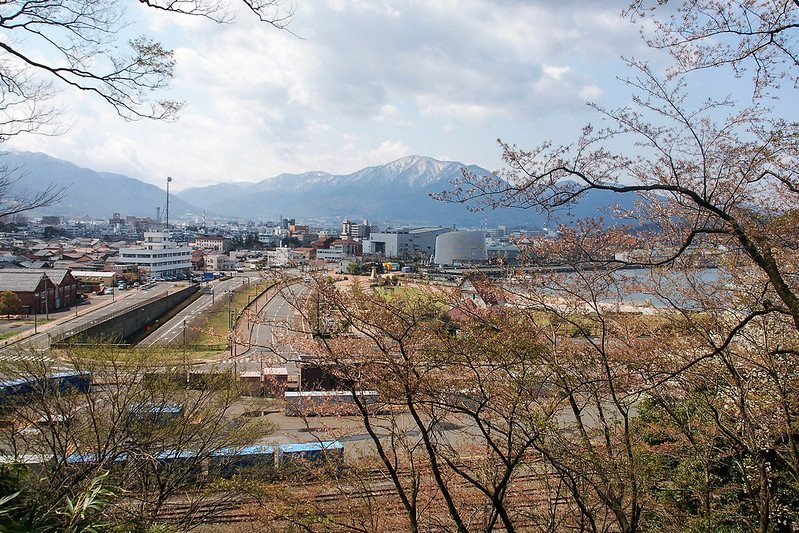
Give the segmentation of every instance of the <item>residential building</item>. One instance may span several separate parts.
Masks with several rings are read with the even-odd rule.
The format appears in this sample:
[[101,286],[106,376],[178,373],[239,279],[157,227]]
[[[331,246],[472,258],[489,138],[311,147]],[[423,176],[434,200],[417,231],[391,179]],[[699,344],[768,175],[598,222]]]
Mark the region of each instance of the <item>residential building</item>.
[[323,260],[327,262],[338,262],[343,258],[344,254],[341,248],[317,249],[316,252],[316,259]]
[[292,266],[305,263],[306,256],[287,247],[279,247],[274,250],[268,251],[266,253],[268,265],[272,267],[281,267]]
[[219,236],[196,235],[194,242],[195,247],[205,249],[212,250],[223,253],[229,251],[231,247],[231,243],[230,239]]
[[205,258],[206,254],[204,250],[200,249],[192,250],[191,256],[192,270],[197,271],[203,270],[205,267]]
[[221,271],[234,270],[236,265],[235,259],[223,254],[209,254],[205,259],[206,269],[213,271]]
[[360,224],[351,221],[345,218],[342,222],[341,239],[363,240],[370,238],[371,228],[368,220],[365,220]]

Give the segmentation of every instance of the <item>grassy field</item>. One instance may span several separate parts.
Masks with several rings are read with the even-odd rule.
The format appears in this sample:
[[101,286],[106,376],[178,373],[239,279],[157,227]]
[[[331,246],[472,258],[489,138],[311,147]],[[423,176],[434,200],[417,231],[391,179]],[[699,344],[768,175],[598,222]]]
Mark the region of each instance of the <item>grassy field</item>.
[[[27,319],[22,319],[0,320],[0,340],[5,340],[30,330],[34,330],[34,320],[26,318]],[[36,323],[39,327],[52,321],[53,320],[43,319],[36,319]]]
[[[187,340],[187,344],[191,345],[192,351],[208,351],[201,348],[205,346],[212,346],[216,347],[226,344],[229,331],[228,299],[224,296],[217,298],[209,313],[196,324],[191,325],[191,338]],[[230,313],[234,321],[242,311],[255,297],[270,286],[271,282],[264,281],[257,284],[244,285],[239,291],[235,292],[230,304]]]

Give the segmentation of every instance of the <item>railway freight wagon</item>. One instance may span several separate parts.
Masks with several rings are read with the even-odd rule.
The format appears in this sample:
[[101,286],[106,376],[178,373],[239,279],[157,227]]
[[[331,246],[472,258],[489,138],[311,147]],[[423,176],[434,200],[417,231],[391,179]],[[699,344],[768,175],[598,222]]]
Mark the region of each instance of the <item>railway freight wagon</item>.
[[[285,416],[352,416],[361,414],[351,391],[310,391],[290,392],[286,391],[285,396]],[[359,401],[372,412],[378,410],[378,393],[374,391],[356,391]]]
[[92,452],[74,452],[59,460],[51,455],[33,454],[0,455],[0,465],[13,463],[22,464],[39,473],[43,474],[59,465],[75,468],[103,465],[107,469],[133,466],[157,472],[181,470],[198,481],[243,476],[261,480],[268,480],[300,471],[311,475],[314,470],[332,467],[338,469],[343,465],[344,445],[338,441],[318,441],[313,443],[285,444],[278,446],[277,454],[272,446],[256,444],[242,447],[221,448],[203,456],[193,450],[179,449],[163,450],[152,455],[132,454],[122,452],[112,457],[104,457]]
[[267,478],[274,475],[275,453],[273,446],[261,445],[251,445],[240,448],[222,448],[211,453],[208,463],[208,469],[209,477],[219,477],[228,479],[236,475],[244,475],[248,474],[255,478]]
[[71,391],[86,393],[90,390],[92,382],[92,372],[85,371],[77,372],[65,371],[42,377],[19,378],[0,382],[0,407],[4,404],[22,401],[25,397],[35,393],[49,395],[57,393],[61,394]]
[[168,402],[145,402],[130,406],[129,411],[132,419],[139,423],[147,423],[156,426],[165,426],[183,417],[184,409],[183,404]]
[[264,396],[274,398],[278,398],[282,397],[288,385],[288,370],[284,367],[268,367],[258,371],[250,371],[240,372],[239,378],[243,394],[254,396]]
[[47,384],[51,389],[52,392],[57,392],[62,393],[71,390],[84,393],[90,390],[92,382],[92,374],[88,371],[80,372],[61,372],[54,374],[47,379]]
[[325,466],[339,468],[343,465],[344,445],[338,441],[318,441],[309,443],[295,444],[284,444],[278,446],[277,463],[284,473],[291,473],[300,470],[305,470],[309,467],[316,467]]

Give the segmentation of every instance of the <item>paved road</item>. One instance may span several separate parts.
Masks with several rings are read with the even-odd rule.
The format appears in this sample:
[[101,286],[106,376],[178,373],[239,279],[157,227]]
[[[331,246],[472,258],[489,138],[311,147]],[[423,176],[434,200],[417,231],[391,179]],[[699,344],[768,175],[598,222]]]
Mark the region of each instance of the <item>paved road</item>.
[[50,346],[50,338],[61,338],[64,334],[84,327],[93,322],[98,322],[109,316],[124,312],[130,308],[139,305],[144,301],[166,295],[167,291],[174,284],[167,282],[162,282],[147,290],[139,290],[119,291],[113,298],[109,296],[95,297],[91,306],[82,305],[75,307],[71,311],[51,313],[52,322],[39,326],[37,334],[23,333],[15,339],[11,339],[9,343],[0,349],[0,361],[11,361],[34,357],[30,350],[34,349],[40,357],[45,356]]
[[287,367],[290,376],[295,376],[299,373],[296,364],[300,358],[299,353],[286,341],[287,333],[286,329],[294,322],[295,310],[290,301],[302,297],[307,290],[306,285],[294,284],[273,295],[266,304],[256,310],[253,306],[250,312],[242,314],[238,327],[238,344],[234,351],[235,356],[224,359],[221,363],[226,364],[236,363],[238,370],[258,370],[264,367]]
[[156,346],[166,346],[182,336],[186,327],[191,327],[194,320],[208,311],[217,299],[227,297],[227,292],[240,287],[248,283],[256,283],[262,279],[257,276],[238,276],[222,281],[212,282],[209,287],[213,294],[203,294],[138,344],[143,347]]

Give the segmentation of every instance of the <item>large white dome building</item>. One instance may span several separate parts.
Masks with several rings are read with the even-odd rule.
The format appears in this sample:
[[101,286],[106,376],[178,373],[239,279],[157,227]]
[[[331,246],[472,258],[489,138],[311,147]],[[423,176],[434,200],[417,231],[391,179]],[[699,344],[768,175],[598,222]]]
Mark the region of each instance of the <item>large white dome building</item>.
[[439,265],[453,265],[459,263],[478,263],[485,262],[487,258],[485,235],[483,231],[451,231],[437,236],[435,250],[434,262]]

